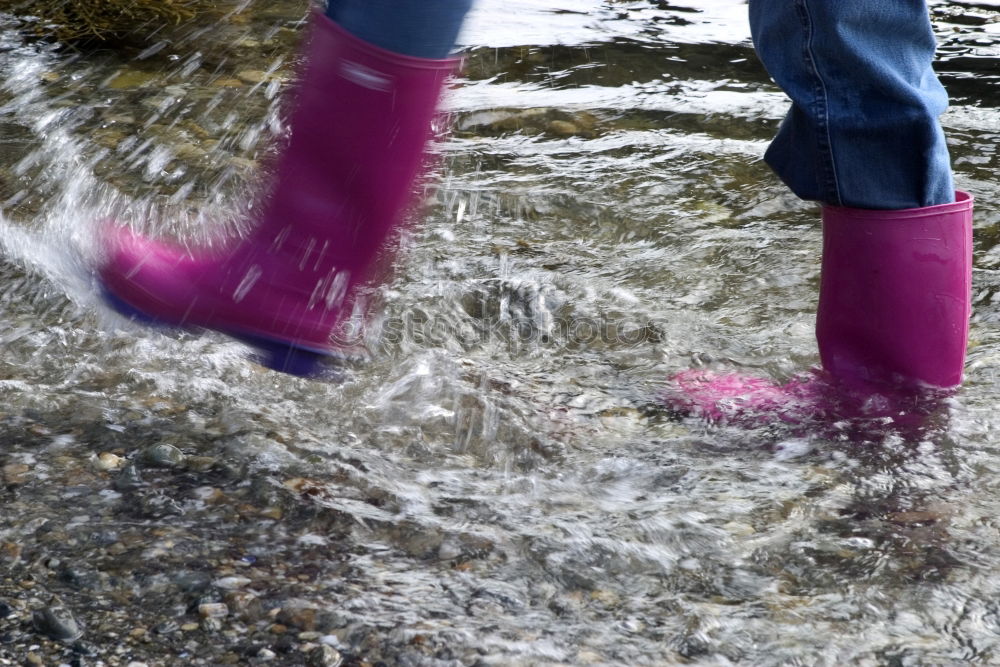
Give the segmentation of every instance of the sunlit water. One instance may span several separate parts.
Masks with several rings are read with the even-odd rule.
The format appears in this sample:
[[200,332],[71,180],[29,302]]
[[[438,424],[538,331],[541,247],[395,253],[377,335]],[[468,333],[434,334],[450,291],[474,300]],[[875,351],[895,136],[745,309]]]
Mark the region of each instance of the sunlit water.
[[[954,96],[946,118],[959,185],[977,197],[973,324],[966,385],[921,432],[724,428],[666,414],[655,401],[670,374],[693,364],[742,369],[780,380],[817,363],[812,333],[820,241],[816,208],[789,195],[759,159],[787,104],[755,60],[740,0],[689,3],[595,0],[481,0],[462,36],[469,62],[447,97],[454,133],[438,145],[444,163],[419,220],[393,243],[403,249],[390,283],[370,295],[382,312],[372,322],[368,361],[348,365],[342,383],[317,383],[274,374],[246,361],[244,348],[219,337],[166,334],[129,325],[102,310],[86,267],[101,245],[95,222],[109,217],[192,240],[234,227],[252,205],[256,175],[282,125],[279,112],[305,8],[299,3],[244,10],[248,17],[143,49],[77,54],[22,40],[0,17],[0,185],[3,261],[0,271],[0,392],[4,402],[0,463],[28,463],[35,477],[0,513],[0,542],[40,543],[38,517],[71,537],[139,525],[203,545],[201,552],[298,561],[336,557],[343,574],[310,599],[343,615],[342,627],[375,629],[402,662],[414,639],[451,648],[441,664],[493,663],[646,664],[943,664],[1000,661],[1000,466],[996,443],[1000,252],[997,247],[1000,9],[992,2],[934,2],[943,80]],[[173,443],[190,455],[218,457],[250,484],[293,490],[308,520],[257,518],[237,524],[197,499],[190,489],[222,484],[218,478],[157,477],[152,487],[124,490],[102,475],[74,473],[92,453],[117,449],[128,459],[157,441]],[[364,659],[363,633],[339,632],[344,653]],[[91,557],[71,542],[46,548],[66,559]],[[156,495],[174,509],[142,513]]]

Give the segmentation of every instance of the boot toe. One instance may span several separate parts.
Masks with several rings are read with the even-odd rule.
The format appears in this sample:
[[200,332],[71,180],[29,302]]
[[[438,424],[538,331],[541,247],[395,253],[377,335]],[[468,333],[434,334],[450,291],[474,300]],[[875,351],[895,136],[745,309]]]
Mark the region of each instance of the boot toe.
[[131,318],[169,325],[182,325],[191,306],[197,299],[197,291],[192,276],[198,262],[182,249],[161,242],[150,240],[124,227],[114,227],[106,230],[104,238],[108,240],[108,250],[98,270],[98,277],[107,300],[113,308]]

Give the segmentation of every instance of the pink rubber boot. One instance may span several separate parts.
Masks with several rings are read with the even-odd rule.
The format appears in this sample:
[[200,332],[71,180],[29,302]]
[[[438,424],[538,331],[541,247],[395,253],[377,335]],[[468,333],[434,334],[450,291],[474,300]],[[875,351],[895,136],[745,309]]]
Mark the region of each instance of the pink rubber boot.
[[754,426],[779,421],[801,423],[814,419],[895,416],[914,404],[914,396],[930,390],[953,388],[961,383],[971,308],[971,239],[973,199],[969,194],[957,191],[955,203],[904,210],[868,210],[829,206],[823,207],[823,255],[816,332],[823,369],[779,386],[765,379],[699,370],[684,371],[673,377],[665,399],[669,407],[716,421]]
[[413,185],[422,165],[440,92],[457,59],[429,60],[392,53],[356,38],[316,11],[306,51],[305,67],[294,98],[290,142],[279,159],[269,198],[250,235],[216,248],[195,251],[142,237],[117,225],[108,229],[111,250],[99,270],[99,277],[110,305],[129,316],[166,325],[217,330],[260,348],[264,365],[303,376],[318,372],[322,358],[334,352],[330,334],[346,312],[345,304],[359,283],[365,280],[384,241],[411,202]]

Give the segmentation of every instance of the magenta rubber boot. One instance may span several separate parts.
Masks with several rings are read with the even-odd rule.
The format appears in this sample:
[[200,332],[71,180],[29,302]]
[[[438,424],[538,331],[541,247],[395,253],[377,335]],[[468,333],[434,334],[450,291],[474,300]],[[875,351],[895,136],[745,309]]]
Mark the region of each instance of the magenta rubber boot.
[[781,385],[759,378],[700,370],[687,370],[674,376],[664,399],[670,407],[714,421],[754,426],[781,421],[801,424],[815,419],[842,419],[862,417],[896,417],[919,402],[920,395],[932,395],[961,384],[971,308],[972,218],[973,197],[957,191],[955,203],[904,210],[868,210],[829,206],[823,207],[823,253],[816,335],[823,368]]
[[165,325],[218,330],[259,348],[264,365],[303,376],[318,372],[322,358],[335,352],[330,336],[344,315],[355,288],[369,276],[379,250],[412,201],[415,181],[422,167],[441,90],[458,63],[457,59],[429,60],[396,54],[357,39],[319,12],[314,12],[302,75],[294,96],[290,142],[277,162],[268,199],[250,234],[213,249],[195,250],[139,236],[123,227],[108,226],[109,252],[99,269],[99,278],[110,305],[128,316]]

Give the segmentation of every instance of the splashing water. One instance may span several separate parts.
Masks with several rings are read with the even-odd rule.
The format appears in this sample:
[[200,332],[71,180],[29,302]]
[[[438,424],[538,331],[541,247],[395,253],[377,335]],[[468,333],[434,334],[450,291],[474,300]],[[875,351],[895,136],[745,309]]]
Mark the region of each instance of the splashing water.
[[[998,8],[988,3],[933,2],[942,76],[954,99],[945,120],[959,184],[977,196],[975,302],[967,385],[914,439],[874,425],[815,434],[771,427],[743,432],[666,415],[654,404],[666,376],[708,362],[784,379],[816,363],[812,329],[820,240],[815,209],[787,194],[759,160],[787,104],[753,57],[741,0],[715,0],[684,5],[633,0],[480,1],[463,35],[468,67],[447,98],[454,134],[438,146],[445,163],[419,222],[394,241],[405,248],[392,279],[368,297],[381,305],[368,363],[349,366],[341,385],[310,382],[263,371],[246,360],[241,345],[212,335],[165,334],[128,325],[102,309],[87,268],[100,250],[99,221],[111,218],[197,245],[241,228],[253,213],[261,166],[285,130],[280,109],[305,8],[292,2],[250,7],[183,39],[156,40],[134,53],[78,53],[22,40],[12,20],[0,17],[0,315],[3,463],[10,496],[0,522],[0,541],[40,557],[13,563],[77,611],[98,654],[116,644],[100,616],[109,605],[152,627],[167,613],[198,622],[188,597],[160,580],[199,567],[220,578],[241,567],[266,610],[304,599],[326,615],[316,631],[349,657],[402,664],[730,664],[940,664],[997,661],[998,481],[994,311],[999,283],[996,225]],[[266,620],[237,617],[235,597],[218,592],[233,609],[211,644],[227,651],[237,635],[272,638]],[[45,556],[118,578],[87,589],[37,571]],[[142,481],[94,469],[90,457],[101,452],[135,463]],[[143,452],[162,443],[177,446],[188,463],[157,468]],[[166,631],[150,656],[189,659]],[[0,603],[24,594],[0,585]],[[322,298],[341,298],[334,278]]]

